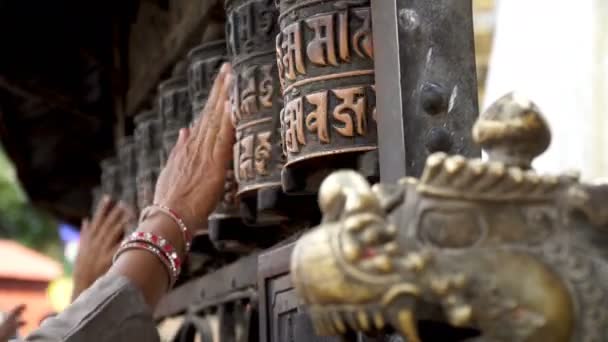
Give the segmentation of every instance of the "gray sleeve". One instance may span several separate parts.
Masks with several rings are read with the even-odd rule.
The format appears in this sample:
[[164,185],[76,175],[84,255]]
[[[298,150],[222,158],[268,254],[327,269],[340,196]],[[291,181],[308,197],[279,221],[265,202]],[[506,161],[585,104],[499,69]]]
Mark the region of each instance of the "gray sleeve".
[[145,341],[158,342],[159,338],[151,312],[140,291],[125,277],[109,274],[100,278],[73,303],[63,312],[56,316],[45,320],[40,328],[27,337],[24,341],[39,342],[63,341],[68,342],[92,341],[99,342]]

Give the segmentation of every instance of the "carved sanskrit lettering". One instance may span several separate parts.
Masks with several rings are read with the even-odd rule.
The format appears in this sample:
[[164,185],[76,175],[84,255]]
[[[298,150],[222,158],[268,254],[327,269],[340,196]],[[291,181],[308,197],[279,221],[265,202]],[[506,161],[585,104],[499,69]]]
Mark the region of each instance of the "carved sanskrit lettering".
[[296,72],[300,74],[306,74],[302,48],[302,34],[300,22],[295,22],[284,28],[284,36],[281,44],[282,54],[282,62],[285,69],[286,70],[285,77],[290,80],[295,80],[296,76]]
[[260,67],[261,76],[261,80],[259,84],[259,101],[262,107],[268,108],[272,108],[274,88],[273,85],[274,84],[272,70],[273,72],[273,65],[265,65]]
[[255,169],[258,175],[267,175],[269,170],[268,171],[268,166],[270,162],[272,151],[271,136],[271,132],[263,132],[257,134],[257,143],[255,149]]
[[322,66],[326,66],[328,63],[334,66],[338,66],[337,54],[336,56],[334,25],[334,14],[330,14],[317,16],[306,20],[307,26],[314,31],[314,37],[307,46],[307,56],[312,63]]
[[348,62],[350,61],[349,38],[348,19],[348,11],[343,11],[338,14],[339,37],[338,39],[339,45],[339,49],[340,57],[343,61]]
[[284,140],[285,150],[288,152],[295,153],[299,152],[299,144],[305,145],[306,143],[304,132],[304,122],[303,118],[304,114],[303,102],[303,98],[298,98],[291,101],[285,105],[284,112],[284,121],[285,127],[284,132]]
[[254,155],[254,135],[249,135],[244,138],[238,142],[241,148],[238,162],[239,178],[241,180],[248,180],[254,178],[255,174],[253,169]]
[[258,102],[257,95],[256,78],[256,74],[257,66],[252,66],[244,70],[240,80],[244,82],[244,87],[241,92],[240,103],[240,110],[242,115],[246,117],[247,116],[254,115],[259,112]]
[[[331,139],[329,128],[331,127],[342,136],[346,137],[363,136],[367,135],[368,119],[368,92],[371,97],[375,87],[372,85],[370,90],[362,86],[317,92],[294,99],[287,104],[281,114],[282,134],[284,153],[300,153],[300,147],[307,144],[307,134],[316,135],[320,144],[331,144]],[[330,95],[338,100],[338,104],[332,110],[330,106]],[[372,112],[372,116],[376,116],[374,107]]]
[[307,95],[306,99],[308,102],[316,107],[314,111],[310,113],[306,116],[306,126],[309,131],[316,132],[321,143],[330,143],[328,131],[327,112],[328,101],[327,100],[327,91]]
[[373,58],[373,36],[371,22],[371,16],[369,8],[365,8],[361,9],[357,9],[352,11],[358,18],[362,20],[361,26],[357,29],[353,35],[353,41],[352,43],[354,51],[358,55],[363,58]]
[[236,74],[233,86],[233,90],[230,96],[231,108],[231,117],[233,125],[236,127],[242,118],[241,108],[240,93],[240,89],[239,85],[240,81],[240,75]]
[[281,88],[281,93],[282,93],[286,86],[285,79],[285,70],[283,62],[283,57],[281,45],[282,39],[282,34],[278,34],[276,38],[276,56],[278,72]]
[[241,7],[239,11],[234,11],[234,15],[239,19],[236,22],[238,37],[240,44],[241,51],[252,51],[255,47],[254,34],[255,36],[254,19],[254,6],[252,2]]
[[[333,113],[333,118],[342,123],[343,123],[343,127],[333,125],[337,132],[346,137],[353,137],[355,133],[354,129],[356,129],[356,133],[360,135],[365,135],[367,127],[366,110],[366,99],[363,87],[353,87],[355,88],[338,89],[332,90],[336,97],[342,100],[342,103],[335,107]],[[355,123],[353,123],[353,113],[355,118]]]
[[237,181],[244,182],[253,180],[258,176],[267,176],[270,172],[269,167],[272,156],[271,132],[267,131],[265,132],[253,133],[244,137],[239,133],[237,142],[234,147],[234,156],[235,169],[238,170],[237,175]]

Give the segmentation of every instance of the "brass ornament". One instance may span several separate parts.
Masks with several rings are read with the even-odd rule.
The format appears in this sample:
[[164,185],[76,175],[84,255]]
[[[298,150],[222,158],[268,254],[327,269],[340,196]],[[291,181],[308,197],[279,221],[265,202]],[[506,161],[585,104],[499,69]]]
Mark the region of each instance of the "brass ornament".
[[338,171],[324,181],[319,193],[319,204],[324,216],[321,225],[305,235],[297,242],[292,257],[292,279],[297,292],[309,309],[318,335],[341,335],[352,329],[369,333],[380,332],[390,325],[410,342],[421,341],[417,323],[423,320],[444,322],[451,326],[476,329],[480,334],[469,341],[528,342],[604,341],[608,327],[608,288],[606,278],[607,255],[604,250],[608,225],[608,215],[602,207],[608,200],[608,185],[583,184],[576,175],[540,175],[530,168],[531,161],[547,148],[550,138],[549,129],[535,104],[515,94],[509,94],[498,101],[480,117],[473,131],[475,140],[484,147],[490,158],[488,162],[440,153],[429,156],[421,179],[407,178],[396,184],[378,184],[371,187],[364,178],[353,171]]
[[[377,144],[375,85],[370,1],[300,1],[280,0],[279,5],[280,11],[279,22],[281,31],[276,39],[276,55],[285,106],[281,113],[281,124],[282,146],[287,159],[283,173],[283,187],[286,192],[316,192],[324,170],[333,170],[346,167],[357,168],[357,158],[364,153],[376,150]],[[308,179],[302,189],[292,188],[289,173],[296,173],[295,179],[302,176]]]

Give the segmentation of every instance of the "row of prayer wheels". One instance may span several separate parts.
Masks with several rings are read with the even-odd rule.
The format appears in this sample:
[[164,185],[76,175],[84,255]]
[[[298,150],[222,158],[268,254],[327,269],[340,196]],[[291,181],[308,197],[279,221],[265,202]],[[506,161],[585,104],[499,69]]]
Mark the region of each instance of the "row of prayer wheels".
[[223,62],[230,61],[234,71],[234,86],[230,99],[232,106],[231,116],[236,132],[233,161],[228,169],[223,196],[216,210],[209,218],[209,240],[213,242],[216,250],[238,254],[275,243],[298,227],[316,223],[319,217],[316,201],[316,193],[321,182],[333,170],[345,168],[358,169],[374,182],[377,178],[377,140],[372,34],[369,1],[226,0],[226,40],[208,42],[192,49],[184,61],[177,63],[170,78],[159,84],[157,106],[135,116],[134,136],[124,138],[118,146],[117,157],[102,162],[101,192],[118,197],[136,209],[152,204],[155,182],[176,140],[179,129],[188,126],[201,114],[214,79]]

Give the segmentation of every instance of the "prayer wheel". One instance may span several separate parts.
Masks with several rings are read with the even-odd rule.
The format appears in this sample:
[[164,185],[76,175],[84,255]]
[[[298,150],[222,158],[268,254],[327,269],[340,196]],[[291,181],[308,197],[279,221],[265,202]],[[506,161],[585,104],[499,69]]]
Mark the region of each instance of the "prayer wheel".
[[111,157],[106,159],[101,162],[101,188],[102,194],[110,196],[110,197],[115,200],[121,197],[121,183],[118,158],[114,157]]
[[336,0],[301,2],[294,0],[279,0],[278,4],[280,11],[279,19],[280,31],[276,38],[277,61],[285,106],[280,115],[282,144],[286,160],[283,172],[283,186],[286,193],[316,191],[320,181],[334,169],[353,168],[358,169],[359,158],[367,152],[377,150],[376,108],[373,46],[370,5],[370,1],[340,1]]
[[97,186],[92,190],[91,194],[92,198],[91,205],[91,211],[90,218],[94,217],[94,215],[97,209],[97,207],[102,196],[102,191],[101,186]]
[[137,160],[134,137],[129,136],[123,138],[118,145],[118,156],[120,164],[119,173],[120,171],[121,191],[121,200],[132,209],[134,213],[138,213],[137,200],[137,188],[136,184],[137,168]]
[[153,203],[153,196],[157,178],[160,171],[160,158],[159,151],[161,148],[161,126],[156,111],[150,110],[137,115],[134,120],[135,124],[135,135],[136,157],[137,169],[136,174],[137,196],[137,207],[141,210]]
[[197,119],[203,109],[209,95],[212,86],[221,66],[226,60],[226,40],[218,40],[203,44],[191,50],[188,55],[189,64],[188,65],[188,83],[189,95],[191,103],[193,120]]
[[192,109],[188,89],[188,83],[186,67],[185,63],[181,62],[176,65],[170,78],[164,81],[158,86],[158,103],[163,132],[162,139],[161,165],[165,164],[169,154],[174,146],[177,140],[179,129],[189,126],[192,116]]
[[284,217],[277,210],[282,195],[281,184],[281,171],[284,159],[280,143],[280,124],[279,117],[282,106],[282,99],[274,43],[278,30],[277,20],[278,12],[273,1],[265,0],[226,0],[228,51],[234,72],[234,87],[231,96],[233,122],[236,128],[236,142],[234,146],[234,163],[235,177],[238,184],[237,197],[241,203],[241,211],[248,224],[265,225],[282,221]]

